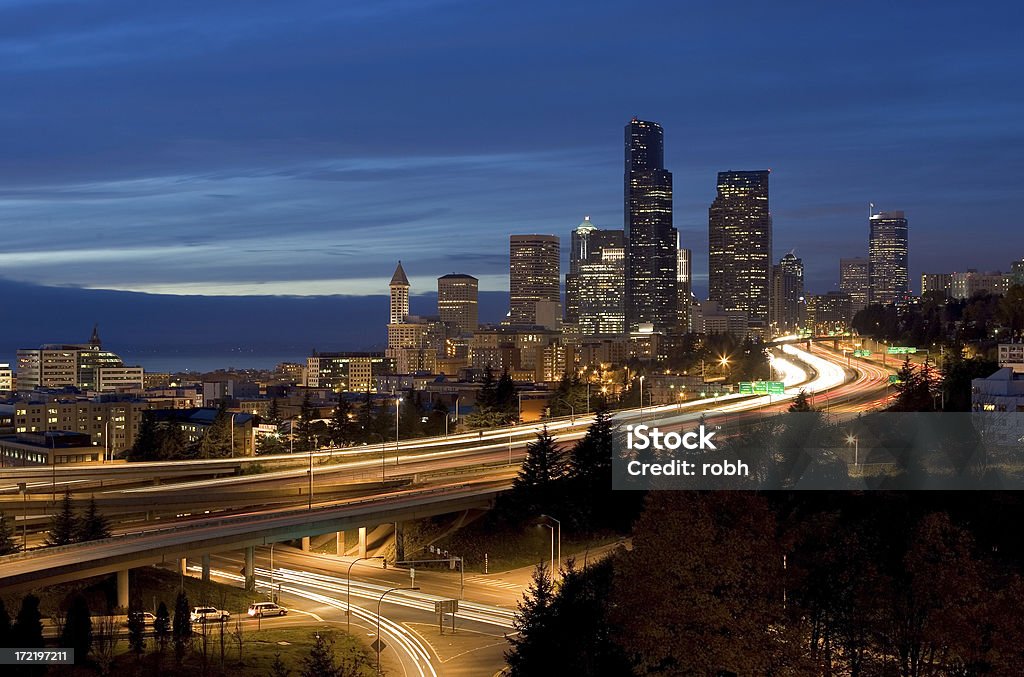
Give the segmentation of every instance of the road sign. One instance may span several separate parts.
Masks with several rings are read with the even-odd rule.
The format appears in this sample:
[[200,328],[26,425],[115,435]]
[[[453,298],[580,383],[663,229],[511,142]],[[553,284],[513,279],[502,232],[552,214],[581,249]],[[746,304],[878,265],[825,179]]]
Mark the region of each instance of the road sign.
[[779,395],[784,394],[785,387],[783,382],[774,381],[767,382],[768,389],[768,393],[773,395],[777,394]]
[[739,382],[739,392],[742,394],[752,394],[754,391],[753,382]]
[[387,646],[382,640],[378,638],[371,645],[371,649],[378,653],[382,652]]
[[754,381],[753,384],[753,391],[756,393],[767,393],[768,389],[767,382],[761,381]]
[[445,600],[441,600],[435,601],[435,613],[440,614],[450,614],[457,613],[459,609],[457,599],[447,599]]
[[870,350],[858,349],[859,350],[854,350],[853,355],[856,357],[870,357],[872,354]]
[[903,383],[898,374],[894,374],[889,376],[888,380],[889,384],[893,385]]
[[913,354],[917,352],[917,347],[897,346],[888,346],[887,353],[891,355],[898,355]]

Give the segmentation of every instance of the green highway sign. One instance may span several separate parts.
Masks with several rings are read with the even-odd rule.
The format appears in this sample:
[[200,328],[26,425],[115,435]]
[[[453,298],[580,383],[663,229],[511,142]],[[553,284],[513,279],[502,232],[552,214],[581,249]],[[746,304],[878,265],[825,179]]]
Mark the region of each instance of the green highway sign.
[[753,389],[754,393],[768,393],[767,382],[761,381],[754,381],[753,384]]
[[899,376],[899,375],[894,374],[889,376],[888,380],[891,385],[902,383],[902,381]]
[[895,346],[888,346],[887,353],[891,355],[906,354],[913,354],[917,352],[917,347]]
[[767,381],[769,395],[770,394],[777,394],[779,395],[784,394],[784,383],[777,381]]
[[861,349],[853,350],[853,355],[856,357],[870,357],[872,354],[870,350]]
[[739,382],[739,392],[742,394],[752,394],[754,391],[752,382]]

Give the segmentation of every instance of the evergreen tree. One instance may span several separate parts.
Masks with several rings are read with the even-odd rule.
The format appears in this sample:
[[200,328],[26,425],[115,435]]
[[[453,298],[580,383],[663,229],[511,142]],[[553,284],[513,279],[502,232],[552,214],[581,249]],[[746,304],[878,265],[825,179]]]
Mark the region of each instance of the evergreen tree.
[[256,455],[272,455],[285,453],[289,450],[278,434],[267,434],[258,436],[256,443]]
[[111,536],[109,521],[98,510],[94,498],[91,497],[84,514],[78,523],[77,534],[76,540],[80,542],[103,539]]
[[285,665],[282,660],[279,652],[275,652],[273,661],[270,667],[270,673],[271,677],[289,677],[291,671]]
[[314,431],[313,423],[319,416],[319,412],[312,402],[311,393],[307,388],[304,393],[297,422],[294,418],[292,423],[295,428],[295,451],[307,452],[313,447],[314,441],[313,442]]
[[184,656],[186,648],[192,636],[192,627],[190,617],[190,610],[188,598],[184,591],[180,591],[176,597],[174,614],[172,628],[172,636],[174,644],[176,661],[180,665]]
[[572,479],[582,481],[587,487],[602,487],[607,489],[611,487],[611,479],[613,448],[613,425],[610,414],[605,408],[601,407],[596,412],[594,422],[590,425],[586,434],[574,446],[571,451],[568,464],[568,474]]
[[266,419],[268,423],[276,426],[281,423],[280,408],[278,398],[273,398],[268,408]]
[[76,594],[72,599],[68,608],[60,638],[60,646],[74,648],[76,661],[85,659],[91,650],[93,637],[93,632],[91,616],[87,601],[81,594]]
[[494,408],[496,401],[496,383],[493,370],[489,363],[484,370],[482,383],[476,397],[476,406],[478,410],[490,410]]
[[78,520],[73,509],[70,491],[66,490],[58,513],[51,518],[50,527],[44,541],[46,545],[65,545],[75,542],[78,532]]
[[231,415],[227,412],[226,403],[222,400],[214,420],[205,432],[199,444],[199,450],[202,458],[225,458],[233,455],[232,445]]
[[805,390],[801,389],[787,410],[792,413],[804,413],[814,411],[810,404],[809,398]]
[[159,650],[162,653],[165,649],[171,634],[171,621],[169,611],[165,603],[161,601],[156,611],[153,629],[155,638],[157,642]]
[[351,406],[345,396],[340,394],[338,403],[333,412],[328,427],[331,442],[337,446],[349,446],[355,439],[355,425],[352,420],[351,413],[352,415]]
[[175,423],[168,421],[158,424],[158,443],[156,458],[160,460],[181,460],[197,458],[200,452],[199,445],[189,443],[182,429]]
[[0,647],[9,647],[13,646],[11,642],[11,635],[12,629],[11,624],[11,620],[2,597],[0,597]]
[[39,598],[29,593],[23,600],[11,631],[11,643],[14,647],[34,649],[43,647],[44,643],[43,636],[43,629],[39,607]]
[[556,482],[565,475],[565,462],[556,442],[545,427],[541,432],[537,434],[537,439],[528,444],[526,457],[518,474],[513,482],[513,486],[506,503],[509,507],[503,512],[525,514],[550,510],[552,502],[556,499]]
[[128,641],[131,652],[139,657],[145,652],[145,622],[141,605],[137,596],[131,599],[129,608],[127,625],[128,627]]
[[5,513],[0,513],[0,556],[10,554],[17,552],[20,548],[15,538],[13,527],[8,521]]
[[127,452],[128,459],[132,461],[161,460],[158,456],[161,444],[160,433],[157,423],[149,412],[144,412],[137,436],[132,447]]
[[509,636],[508,640],[512,646],[504,655],[510,669],[509,677],[531,677],[535,675],[551,674],[550,668],[560,651],[560,639],[554,631],[553,604],[554,592],[548,569],[542,562],[535,568],[531,582],[521,601],[517,603],[517,610],[513,619],[513,626],[518,634]]
[[511,378],[507,370],[504,370],[495,387],[494,402],[494,407],[495,411],[503,416],[503,423],[512,423],[517,421],[518,415],[518,398],[515,384]]
[[934,402],[931,395],[931,381],[933,370],[927,357],[921,369],[915,369],[908,356],[897,373],[897,382],[895,386],[897,393],[894,401],[886,410],[891,411],[902,412],[931,411],[934,407]]
[[314,634],[315,641],[308,657],[303,658],[303,667],[300,673],[301,677],[340,677],[338,667],[335,661],[333,647],[333,641],[329,641],[319,633]]

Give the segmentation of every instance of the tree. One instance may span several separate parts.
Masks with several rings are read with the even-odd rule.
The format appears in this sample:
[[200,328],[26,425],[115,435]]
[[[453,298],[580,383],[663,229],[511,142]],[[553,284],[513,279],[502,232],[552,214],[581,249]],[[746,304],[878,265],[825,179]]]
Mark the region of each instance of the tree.
[[329,640],[319,633],[314,633],[314,644],[311,648],[309,655],[302,660],[303,666],[300,672],[301,677],[339,677],[339,670],[334,657],[333,644],[333,639]]
[[278,398],[274,397],[271,401],[270,405],[268,407],[266,419],[267,423],[277,426],[281,423],[280,408]]
[[199,443],[199,450],[202,458],[225,458],[233,455],[232,442],[232,422],[231,417],[226,408],[226,403],[223,399],[211,424],[206,430]]
[[129,607],[127,623],[128,631],[128,641],[131,652],[135,654],[138,659],[145,652],[145,621],[142,606],[137,595],[131,599]]
[[930,361],[927,357],[920,369],[915,369],[908,356],[897,373],[897,381],[895,385],[897,393],[894,401],[887,409],[888,411],[901,412],[911,412],[932,411],[934,407],[934,401],[931,394],[933,370]]
[[71,499],[70,490],[66,490],[59,510],[51,519],[50,527],[44,541],[46,545],[65,545],[75,542],[78,535],[78,519],[74,511]]
[[1008,327],[1011,339],[1020,338],[1024,332],[1024,286],[1016,284],[1011,286],[999,302],[997,313],[999,320]]
[[161,442],[161,437],[157,422],[149,412],[144,412],[137,436],[132,447],[127,453],[129,460],[135,461],[144,460],[157,460],[157,456]]
[[271,677],[289,677],[291,671],[285,665],[281,659],[280,652],[275,652],[273,661],[270,667],[271,673]]
[[30,594],[23,598],[21,606],[17,615],[11,631],[11,644],[16,647],[23,648],[40,648],[44,646],[43,629],[39,607],[39,598],[34,595]]
[[11,554],[17,552],[20,548],[14,537],[13,529],[6,517],[5,513],[0,513],[0,556]]
[[549,671],[553,660],[558,656],[560,649],[559,637],[555,633],[553,614],[554,591],[548,569],[543,563],[539,563],[534,571],[530,585],[517,605],[517,609],[512,624],[517,633],[508,637],[511,647],[504,655],[509,667],[511,677],[529,677],[542,674],[553,674]]
[[190,610],[188,598],[184,591],[179,591],[176,598],[172,629],[172,635],[174,643],[176,662],[180,665],[183,659],[186,648],[191,639],[193,632],[190,617]]
[[308,451],[313,447],[314,441],[314,422],[319,416],[319,410],[313,405],[311,391],[306,389],[304,393],[298,418],[292,420],[293,432],[295,436],[295,451],[300,451],[304,452]]
[[81,660],[87,657],[92,647],[93,633],[91,616],[87,601],[81,594],[75,594],[70,603],[60,637],[61,646],[74,648],[76,660]]
[[349,446],[355,439],[355,425],[352,419],[352,411],[351,406],[345,396],[340,394],[338,404],[333,411],[328,427],[331,442],[337,446]]
[[287,453],[288,448],[277,433],[272,433],[257,436],[255,451],[256,455],[273,455]]
[[814,411],[810,404],[809,398],[805,390],[801,389],[790,405],[787,411],[794,413],[802,413]]
[[94,498],[90,498],[85,513],[79,521],[78,524],[76,540],[81,542],[109,538],[111,533],[109,522],[98,510]]
[[548,509],[555,496],[555,483],[565,475],[565,462],[556,442],[545,426],[536,439],[528,444],[526,457],[513,484],[509,499],[513,505],[519,506],[517,512],[534,512]]
[[169,611],[165,603],[161,601],[156,611],[153,627],[154,635],[161,655],[165,649],[171,634],[171,621]]

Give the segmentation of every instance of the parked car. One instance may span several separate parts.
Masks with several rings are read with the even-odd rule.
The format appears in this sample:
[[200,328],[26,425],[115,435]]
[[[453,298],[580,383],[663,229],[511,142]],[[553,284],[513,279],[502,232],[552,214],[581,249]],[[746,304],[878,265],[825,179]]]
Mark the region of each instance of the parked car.
[[230,613],[226,611],[217,609],[211,606],[204,607],[194,607],[191,611],[189,620],[193,623],[224,622],[230,619]]
[[272,602],[257,602],[250,605],[247,614],[251,617],[282,616],[287,614],[287,609]]

